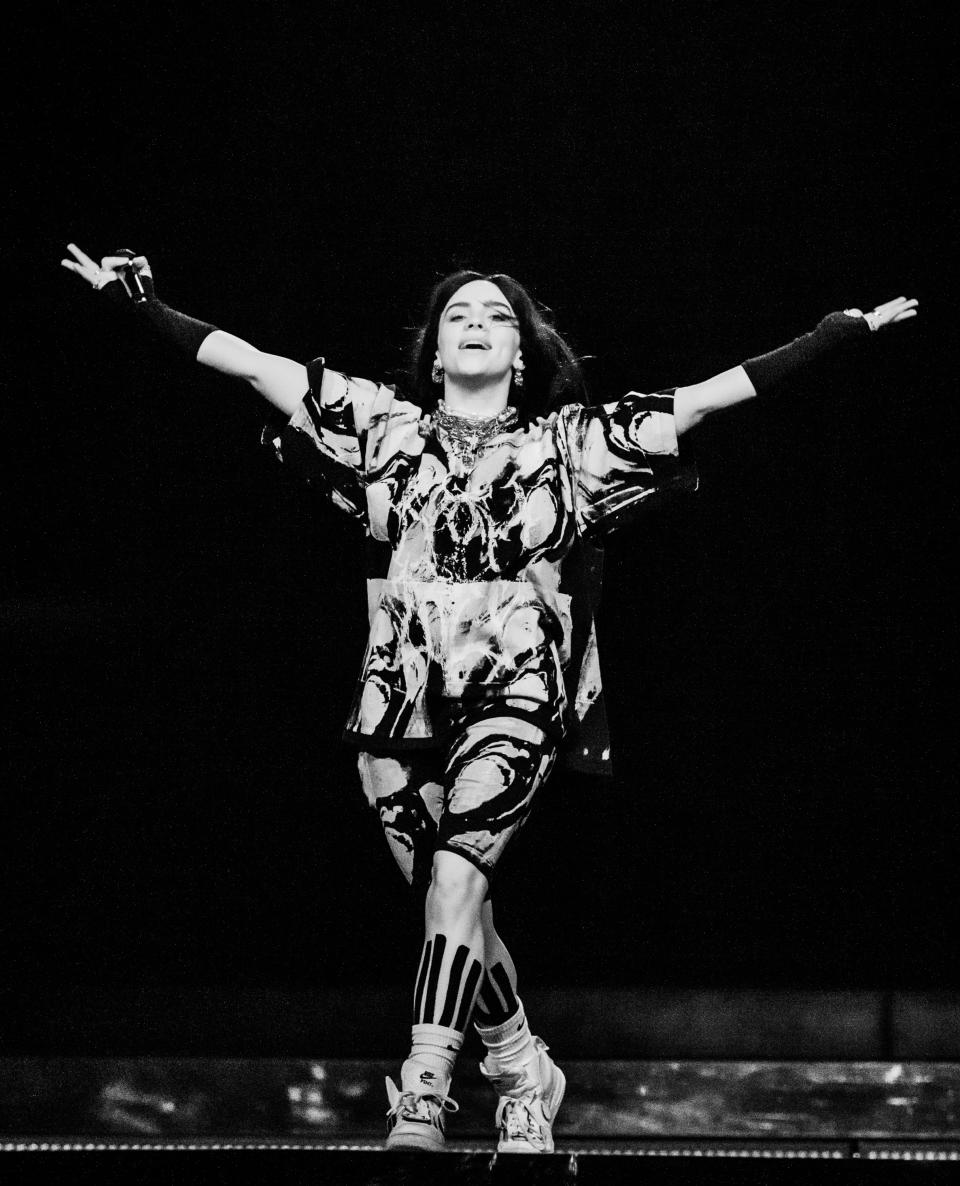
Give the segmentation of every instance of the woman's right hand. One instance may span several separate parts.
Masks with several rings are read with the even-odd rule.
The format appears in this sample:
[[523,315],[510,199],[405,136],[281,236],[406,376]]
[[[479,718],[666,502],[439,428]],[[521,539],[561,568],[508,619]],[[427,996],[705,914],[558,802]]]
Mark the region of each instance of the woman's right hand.
[[[246,381],[261,395],[287,415],[292,415],[300,404],[308,388],[307,370],[301,364],[282,357],[262,352],[243,340],[178,312],[155,298],[150,267],[146,257],[120,252],[103,257],[99,265],[72,242],[67,249],[74,258],[60,260],[63,267],[79,276],[95,290],[108,288],[108,296],[125,302],[124,292],[134,301],[140,301],[145,319],[163,336],[187,352],[200,363],[224,374]],[[144,293],[135,292],[133,287],[139,281]]]
[[66,246],[75,259],[61,259],[61,266],[75,273],[87,282],[96,292],[114,280],[120,280],[128,296],[135,300],[139,295],[131,291],[130,280],[131,271],[152,281],[152,272],[145,256],[111,255],[103,257],[99,265],[76,245],[71,243]]

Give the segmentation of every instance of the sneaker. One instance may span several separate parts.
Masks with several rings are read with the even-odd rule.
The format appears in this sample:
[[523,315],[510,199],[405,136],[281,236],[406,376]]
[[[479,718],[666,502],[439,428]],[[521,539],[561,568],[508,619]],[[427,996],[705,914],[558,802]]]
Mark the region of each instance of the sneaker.
[[433,1091],[401,1091],[388,1076],[386,1084],[389,1105],[387,1127],[387,1146],[388,1150],[442,1151],[445,1139],[445,1112],[455,1112],[459,1110],[457,1104],[447,1096]]
[[481,1062],[480,1071],[500,1095],[495,1121],[499,1131],[498,1152],[552,1153],[554,1149],[552,1127],[565,1092],[565,1075],[547,1054],[548,1046],[538,1037],[534,1037],[534,1043],[538,1053],[537,1063],[517,1071],[491,1072]]

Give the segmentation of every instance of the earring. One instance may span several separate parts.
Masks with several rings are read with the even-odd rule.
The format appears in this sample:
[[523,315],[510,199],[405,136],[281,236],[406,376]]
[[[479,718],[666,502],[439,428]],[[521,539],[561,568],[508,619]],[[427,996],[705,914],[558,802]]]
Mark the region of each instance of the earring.
[[433,384],[439,384],[442,382],[444,375],[444,370],[438,361],[434,361],[432,368],[431,376]]
[[521,388],[523,385],[523,370],[522,365],[514,369],[514,384],[517,388]]

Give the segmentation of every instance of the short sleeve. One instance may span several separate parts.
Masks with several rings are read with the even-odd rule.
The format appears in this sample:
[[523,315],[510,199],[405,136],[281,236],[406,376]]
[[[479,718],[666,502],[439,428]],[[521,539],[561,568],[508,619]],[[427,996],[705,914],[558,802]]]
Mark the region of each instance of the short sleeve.
[[609,532],[620,527],[659,500],[658,496],[683,489],[691,490],[697,488],[696,466],[681,459],[673,408],[674,388],[650,394],[630,392],[618,401],[594,407],[570,404],[562,409],[558,422],[560,447],[566,454],[578,531],[586,536]]
[[286,425],[269,437],[279,459],[293,468],[303,480],[322,489],[339,508],[358,518],[365,519],[366,503],[364,486],[363,441],[370,410],[378,389],[376,384],[327,369],[322,358],[308,364],[308,391]]

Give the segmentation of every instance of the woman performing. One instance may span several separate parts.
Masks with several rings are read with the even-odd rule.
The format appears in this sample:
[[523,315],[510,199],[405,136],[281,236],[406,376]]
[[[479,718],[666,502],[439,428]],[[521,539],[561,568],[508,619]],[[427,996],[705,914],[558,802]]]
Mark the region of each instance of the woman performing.
[[593,543],[657,493],[687,483],[677,441],[704,417],[757,396],[836,346],[917,315],[917,301],[898,297],[863,315],[857,308],[830,314],[807,336],[694,385],[588,406],[577,361],[538,305],[510,276],[457,272],[435,285],[415,347],[408,392],[268,354],[221,330],[171,309],[156,297],[147,259],[119,253],[96,262],[72,244],[62,265],[107,295],[125,303],[198,362],[245,381],[290,418],[274,443],[280,456],[330,493],[333,502],[364,523],[368,542],[370,634],[345,737],[358,748],[362,785],[404,877],[425,899],[425,935],[413,996],[412,1044],[397,1085],[387,1079],[389,1149],[441,1150],[454,1065],[471,1017],[487,1051],[480,1068],[497,1095],[498,1148],[506,1152],[549,1153],[566,1080],[541,1039],[531,1033],[518,992],[516,967],[494,925],[490,886],[504,848],[523,823],[562,746],[588,757],[605,755],[589,730],[598,717],[600,685],[592,618]]

